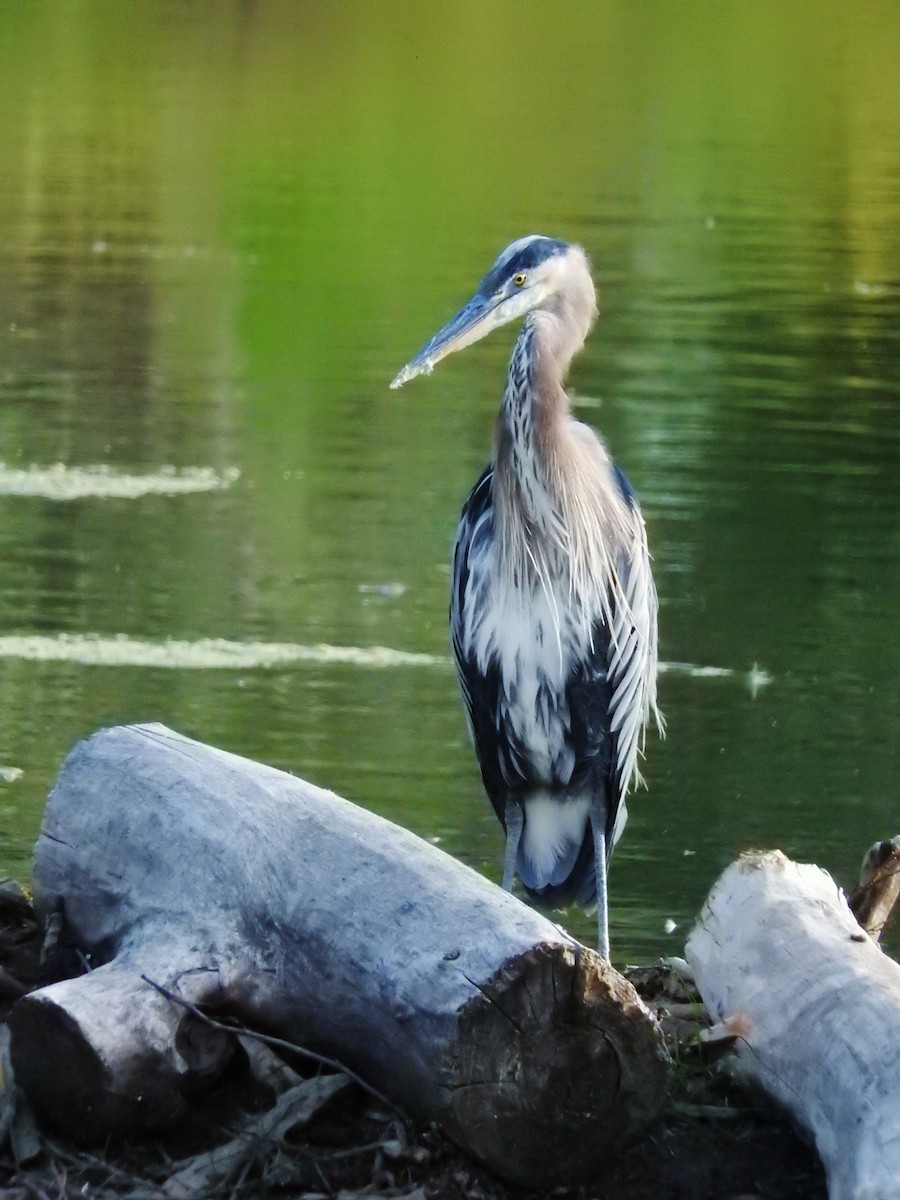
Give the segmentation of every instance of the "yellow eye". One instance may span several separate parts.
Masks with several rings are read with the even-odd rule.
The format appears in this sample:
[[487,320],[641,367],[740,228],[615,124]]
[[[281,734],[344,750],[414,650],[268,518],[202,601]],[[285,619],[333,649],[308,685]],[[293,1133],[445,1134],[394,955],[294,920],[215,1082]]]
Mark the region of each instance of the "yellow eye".
[[518,286],[524,285],[527,276],[523,273],[517,273],[513,278],[513,282]]

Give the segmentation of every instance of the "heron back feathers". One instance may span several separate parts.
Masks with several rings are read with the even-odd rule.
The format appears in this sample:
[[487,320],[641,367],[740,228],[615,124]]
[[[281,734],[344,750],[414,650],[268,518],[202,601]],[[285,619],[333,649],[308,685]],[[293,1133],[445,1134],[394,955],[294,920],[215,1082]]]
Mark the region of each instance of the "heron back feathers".
[[525,824],[517,869],[526,888],[549,904],[574,899],[586,905],[595,886],[592,837],[587,814],[588,798],[601,797],[605,808],[607,845],[610,851],[624,824],[626,792],[636,778],[643,728],[656,693],[655,597],[640,512],[622,475],[610,475],[623,504],[633,515],[631,551],[613,541],[605,550],[614,566],[608,594],[584,610],[580,589],[567,574],[565,556],[534,565],[515,582],[505,570],[498,540],[494,473],[489,467],[480,477],[461,515],[454,552],[451,627],[461,689],[485,788],[502,822],[509,797],[524,805]]

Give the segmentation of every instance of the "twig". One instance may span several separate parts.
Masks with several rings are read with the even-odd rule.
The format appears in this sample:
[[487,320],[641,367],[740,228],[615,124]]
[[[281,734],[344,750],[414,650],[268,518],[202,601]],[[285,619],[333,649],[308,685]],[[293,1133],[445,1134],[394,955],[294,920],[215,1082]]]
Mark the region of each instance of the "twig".
[[745,1118],[753,1111],[748,1108],[744,1109],[720,1105],[702,1104],[683,1102],[677,1102],[672,1105],[672,1111],[680,1116],[695,1119],[718,1120],[733,1120]]
[[665,1011],[673,1018],[691,1021],[704,1022],[709,1019],[707,1011],[702,1001],[692,1002],[671,1001],[662,997],[659,1001],[654,1002],[654,1006]]
[[50,1138],[46,1138],[46,1146],[55,1170],[61,1164],[67,1176],[70,1168],[83,1172],[105,1172],[105,1178],[100,1186],[118,1191],[127,1185],[133,1188],[152,1186],[148,1181],[146,1170],[141,1174],[101,1155],[67,1146]]
[[352,1070],[336,1059],[325,1056],[290,1041],[250,1029],[240,1024],[229,1025],[209,1016],[196,1006],[142,973],[141,978],[168,1000],[179,1005],[209,1027],[237,1036],[244,1036],[261,1042],[273,1048],[295,1053],[331,1070],[344,1074],[375,1099],[403,1118],[406,1114],[396,1104]]

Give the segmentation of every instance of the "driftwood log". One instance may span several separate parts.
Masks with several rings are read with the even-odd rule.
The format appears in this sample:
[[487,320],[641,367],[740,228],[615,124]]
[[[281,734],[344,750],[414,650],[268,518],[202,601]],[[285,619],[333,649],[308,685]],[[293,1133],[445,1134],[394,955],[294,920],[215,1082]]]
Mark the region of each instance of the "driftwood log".
[[661,1110],[669,1066],[659,1029],[629,983],[599,958],[530,908],[433,846],[385,820],[301,780],[152,725],[107,729],[74,748],[52,790],[35,854],[35,902],[46,915],[62,908],[68,932],[95,969],[32,993],[18,1002],[11,1017],[13,1066],[38,1113],[71,1136],[87,1139],[171,1125],[183,1113],[189,1091],[215,1075],[221,1047],[197,1034],[198,1019],[151,985],[148,979],[196,1006],[221,1009],[247,1024],[337,1059],[414,1115],[434,1121],[465,1149],[508,1180],[539,1187],[580,1180],[644,1130]]
[[746,855],[726,870],[712,890],[687,945],[687,957],[710,1015],[734,1035],[738,1069],[788,1110],[812,1134],[827,1174],[830,1200],[898,1200],[900,1196],[900,964],[887,957],[854,918],[843,895],[825,871],[813,866],[796,864],[777,852]]

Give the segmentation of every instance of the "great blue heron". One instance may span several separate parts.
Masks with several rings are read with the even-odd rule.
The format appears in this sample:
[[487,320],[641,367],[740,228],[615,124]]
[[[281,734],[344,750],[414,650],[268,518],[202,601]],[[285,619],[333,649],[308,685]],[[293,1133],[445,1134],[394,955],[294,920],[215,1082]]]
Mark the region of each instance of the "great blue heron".
[[626,819],[625,795],[639,778],[638,755],[651,714],[663,728],[656,703],[657,603],[643,520],[634,493],[595,432],[572,416],[563,381],[573,356],[581,348],[598,311],[587,255],[579,246],[533,234],[513,242],[499,256],[471,299],[398,374],[390,386],[396,388],[503,324],[525,316],[512,353],[494,436],[493,458],[463,507],[454,549],[451,609],[452,640],[470,729],[486,790],[506,833],[503,886],[510,890],[517,872],[528,896],[544,905],[597,904],[599,951],[609,959],[606,868]]

